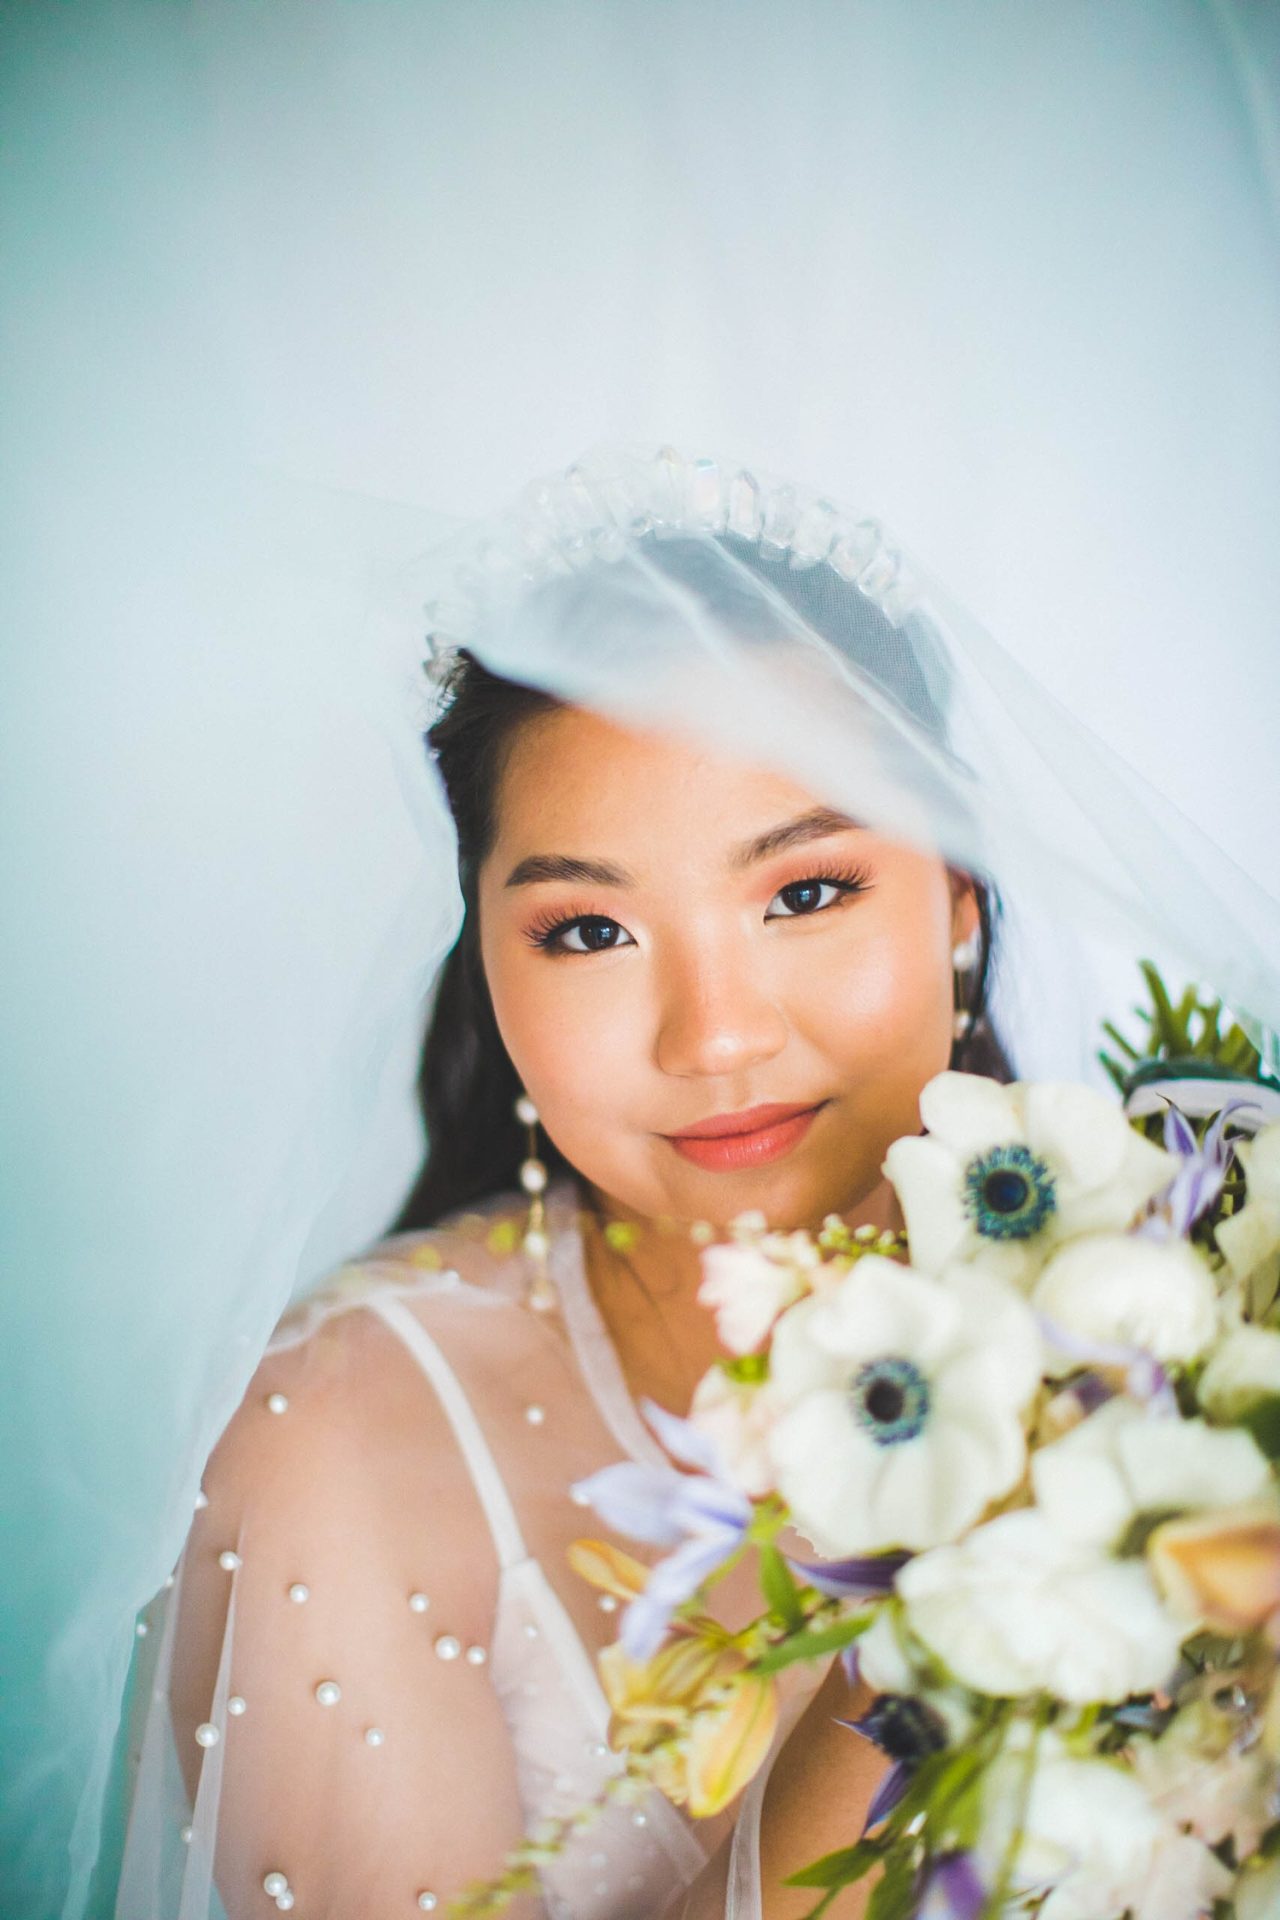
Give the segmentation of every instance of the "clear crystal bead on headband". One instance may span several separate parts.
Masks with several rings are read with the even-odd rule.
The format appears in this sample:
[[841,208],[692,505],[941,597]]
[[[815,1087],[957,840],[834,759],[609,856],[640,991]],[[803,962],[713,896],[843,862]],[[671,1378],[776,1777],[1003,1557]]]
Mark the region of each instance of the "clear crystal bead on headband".
[[877,521],[853,518],[827,500],[785,481],[758,478],[750,471],[663,448],[655,455],[618,452],[589,456],[561,473],[530,482],[511,510],[485,523],[465,551],[454,560],[447,584],[427,605],[427,678],[437,685],[445,678],[457,649],[474,638],[488,610],[508,604],[523,591],[552,579],[621,559],[633,542],[643,537],[733,534],[758,546],[762,558],[798,571],[825,564],[855,586],[897,627],[918,602],[919,592]]

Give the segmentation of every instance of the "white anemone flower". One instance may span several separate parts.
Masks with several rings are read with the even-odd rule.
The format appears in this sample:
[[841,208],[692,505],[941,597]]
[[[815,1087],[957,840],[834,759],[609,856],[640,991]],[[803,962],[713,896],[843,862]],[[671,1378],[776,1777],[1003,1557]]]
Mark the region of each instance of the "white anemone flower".
[[[1039,1734],[1021,1833],[1013,1858],[1011,1891],[1030,1894],[1048,1885],[1051,1890],[1037,1912],[1040,1920],[1100,1920],[1127,1913],[1135,1920],[1198,1920],[1215,1898],[1229,1891],[1232,1877],[1201,1841],[1182,1832],[1153,1806],[1139,1781],[1119,1761],[1071,1755],[1050,1729]],[[1021,1804],[1027,1730],[1024,1723],[989,1771],[984,1784],[981,1827],[975,1850],[989,1879],[996,1876],[1015,1837],[1013,1823]]]
[[1038,1507],[1059,1535],[1103,1549],[1116,1546],[1137,1516],[1228,1508],[1262,1496],[1271,1482],[1271,1467],[1250,1434],[1239,1428],[1215,1429],[1201,1420],[1157,1414],[1119,1395],[1101,1406],[1059,1440],[1035,1450],[1030,1463]]
[[1249,1286],[1255,1310],[1269,1304],[1280,1282],[1280,1122],[1264,1127],[1252,1140],[1237,1142],[1235,1151],[1245,1171],[1246,1187],[1245,1206],[1215,1227],[1215,1238],[1236,1280]]
[[776,1324],[770,1355],[770,1386],[782,1409],[767,1439],[778,1483],[797,1527],[819,1552],[836,1557],[900,1547],[919,1550],[956,1537],[1020,1480],[1027,1456],[1022,1411],[1038,1387],[1042,1346],[1032,1313],[1018,1293],[990,1276],[966,1270],[934,1280],[883,1256],[866,1254],[835,1286],[790,1308]]
[[920,1096],[920,1112],[928,1137],[907,1136],[891,1144],[882,1169],[899,1195],[913,1266],[934,1274],[955,1260],[978,1264],[1017,1284],[1028,1285],[1053,1247],[1082,1234],[1124,1229],[1177,1171],[1177,1158],[1147,1140],[1129,1122],[1116,1102],[1097,1090],[1069,1082],[1015,1082],[1006,1086],[987,1077],[946,1070],[928,1081]]
[[1280,1395],[1280,1333],[1251,1324],[1242,1324],[1232,1329],[1211,1355],[1196,1388],[1198,1402],[1214,1419],[1235,1420],[1261,1399]]
[[[1204,1352],[1218,1334],[1220,1317],[1217,1287],[1205,1259],[1185,1240],[1158,1241],[1135,1234],[1116,1232],[1087,1235],[1056,1251],[1044,1266],[1031,1295],[1033,1307],[1054,1327],[1079,1341],[1141,1349],[1162,1363],[1185,1362]],[[1066,1359],[1072,1359],[1072,1345],[1066,1344]]]
[[1092,1547],[1066,1539],[1034,1508],[999,1515],[958,1542],[915,1557],[898,1572],[896,1583],[911,1631],[943,1661],[957,1679],[975,1691],[1002,1698],[1043,1691],[1072,1704],[1118,1701],[1165,1685],[1177,1661],[1182,1631],[1166,1611],[1144,1562],[1108,1558]]

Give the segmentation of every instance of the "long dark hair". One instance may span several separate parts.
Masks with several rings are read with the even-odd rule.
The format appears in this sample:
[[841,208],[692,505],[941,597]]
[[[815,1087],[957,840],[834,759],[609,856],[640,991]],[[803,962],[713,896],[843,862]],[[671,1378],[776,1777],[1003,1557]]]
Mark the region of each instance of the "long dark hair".
[[[390,1232],[404,1232],[430,1226],[449,1213],[516,1186],[527,1137],[513,1114],[520,1083],[499,1034],[479,951],[476,876],[496,837],[496,797],[507,753],[519,726],[564,704],[549,693],[496,675],[465,650],[458,653],[442,688],[443,710],[427,733],[427,744],[442,782],[457,832],[460,883],[466,909],[462,930],[443,966],[423,1048],[417,1083],[428,1157]],[[986,1014],[1002,903],[990,882],[970,875],[980,910],[980,955],[970,1007],[972,1026],[953,1046],[950,1066],[1007,1082],[1017,1077]],[[541,1156],[551,1172],[574,1172],[550,1141],[540,1136]]]

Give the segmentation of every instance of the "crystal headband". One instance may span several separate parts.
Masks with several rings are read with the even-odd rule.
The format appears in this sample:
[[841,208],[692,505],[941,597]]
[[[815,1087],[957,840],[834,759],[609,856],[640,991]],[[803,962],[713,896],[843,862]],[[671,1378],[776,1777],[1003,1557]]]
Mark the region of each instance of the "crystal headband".
[[876,519],[852,517],[825,498],[791,484],[664,447],[655,455],[613,451],[589,455],[561,473],[531,482],[510,510],[483,525],[453,562],[447,585],[426,604],[427,677],[437,684],[445,678],[454,655],[481,631],[487,613],[511,605],[520,594],[547,581],[620,560],[640,539],[731,535],[755,548],[759,560],[799,571],[825,565],[854,586],[897,628],[918,603],[920,590]]

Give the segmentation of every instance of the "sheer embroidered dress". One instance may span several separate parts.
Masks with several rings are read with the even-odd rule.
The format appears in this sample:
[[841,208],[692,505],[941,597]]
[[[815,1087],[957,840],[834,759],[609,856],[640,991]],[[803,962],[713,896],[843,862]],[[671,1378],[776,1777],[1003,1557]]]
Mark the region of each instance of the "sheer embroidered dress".
[[[283,1317],[242,1406],[211,1458],[188,1542],[172,1581],[142,1622],[153,1667],[138,1690],[137,1778],[117,1910],[120,1920],[238,1920],[260,1914],[396,1916],[438,1909],[468,1881],[492,1876],[523,1833],[592,1799],[619,1763],[605,1742],[609,1715],[593,1656],[617,1632],[616,1603],[586,1587],[565,1560],[571,1540],[604,1530],[570,1495],[571,1483],[619,1457],[668,1463],[639,1416],[588,1283],[572,1185],[560,1182],[548,1194],[551,1267],[561,1311],[539,1316],[523,1305],[526,1271],[514,1243],[522,1200],[505,1195],[432,1231],[389,1239]],[[694,1822],[654,1792],[640,1805],[614,1805],[540,1870],[541,1893],[512,1903],[512,1920],[653,1920],[680,1912],[681,1895],[733,1827],[727,1917],[759,1917],[758,1824],[765,1773],[717,1819]],[[756,1611],[745,1565],[713,1592],[716,1613],[732,1627]],[[775,1753],[816,1682],[793,1668]],[[624,1543],[644,1560],[660,1551]]]

